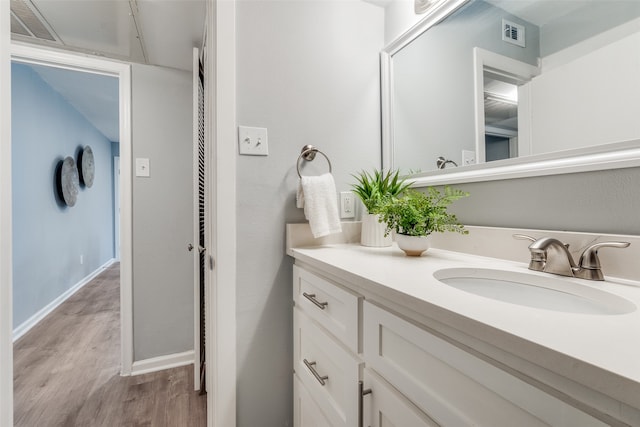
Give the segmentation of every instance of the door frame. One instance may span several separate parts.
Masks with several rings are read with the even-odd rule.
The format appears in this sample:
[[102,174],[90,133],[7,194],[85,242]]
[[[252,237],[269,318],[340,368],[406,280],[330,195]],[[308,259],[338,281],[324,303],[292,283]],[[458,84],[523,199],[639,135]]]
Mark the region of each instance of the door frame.
[[236,0],[223,1],[207,0],[206,40],[204,49],[205,69],[205,131],[208,154],[209,173],[207,179],[209,201],[208,260],[209,266],[204,270],[207,289],[206,303],[208,308],[206,351],[208,361],[206,377],[207,389],[207,426],[212,427],[236,427],[237,406],[236,295],[237,266],[236,175],[237,137],[236,120]]
[[13,364],[12,315],[12,254],[11,157],[11,72],[10,47],[10,1],[0,1],[0,426],[13,426]]
[[[11,54],[10,61],[48,66],[77,71],[106,75],[118,78],[119,82],[119,97],[120,175],[120,295],[121,353],[121,376],[130,376],[133,362],[133,323],[132,300],[132,166],[131,111],[131,68],[129,64],[112,60],[99,59],[95,57],[35,46],[24,43],[13,42],[10,49]],[[11,179],[2,179],[2,192],[11,191]],[[0,306],[5,307],[12,304],[12,299],[7,300],[0,300]],[[8,143],[3,140],[3,145]],[[9,138],[8,144],[12,143]]]

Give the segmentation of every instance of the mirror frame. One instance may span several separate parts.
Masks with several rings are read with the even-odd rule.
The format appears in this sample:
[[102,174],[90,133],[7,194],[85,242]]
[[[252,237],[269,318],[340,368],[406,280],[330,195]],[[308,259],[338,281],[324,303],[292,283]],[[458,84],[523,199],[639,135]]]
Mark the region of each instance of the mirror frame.
[[[457,168],[438,170],[407,176],[413,183],[414,187],[488,181],[604,170],[634,167],[640,166],[640,139],[618,142],[583,148],[521,157],[465,166],[461,171]],[[393,110],[393,56],[430,28],[446,18],[472,0],[441,0],[428,10],[424,18],[384,48],[380,54],[381,86],[382,157],[382,168],[389,171],[394,167],[393,148],[394,144],[393,127],[394,123]]]

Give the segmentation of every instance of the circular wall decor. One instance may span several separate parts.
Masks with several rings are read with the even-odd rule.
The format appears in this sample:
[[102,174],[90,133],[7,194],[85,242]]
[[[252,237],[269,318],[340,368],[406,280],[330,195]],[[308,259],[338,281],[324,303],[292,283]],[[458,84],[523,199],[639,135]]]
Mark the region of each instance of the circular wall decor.
[[63,161],[58,171],[57,184],[59,195],[66,205],[71,207],[75,205],[79,189],[79,180],[78,171],[74,159],[68,155]]
[[80,174],[80,182],[87,187],[91,187],[93,184],[95,172],[94,156],[91,147],[87,145],[83,149],[80,153],[78,157],[78,170]]

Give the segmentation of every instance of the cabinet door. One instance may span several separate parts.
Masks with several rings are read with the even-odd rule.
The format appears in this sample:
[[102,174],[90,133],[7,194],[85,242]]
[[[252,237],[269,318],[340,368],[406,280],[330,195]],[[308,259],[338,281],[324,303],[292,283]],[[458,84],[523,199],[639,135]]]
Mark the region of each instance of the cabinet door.
[[470,425],[493,427],[498,426],[515,426],[600,427],[607,426],[603,422],[474,355],[378,306],[365,302],[363,306],[364,316],[364,356],[367,367],[373,369],[411,401],[440,424],[449,426]]
[[331,424],[311,397],[309,393],[296,376],[294,378],[294,427],[326,427],[331,426]]
[[430,418],[373,372],[365,368],[363,377],[365,389],[370,389],[371,393],[362,397],[364,408],[364,421],[363,425],[369,427],[433,427],[438,425],[435,421]]

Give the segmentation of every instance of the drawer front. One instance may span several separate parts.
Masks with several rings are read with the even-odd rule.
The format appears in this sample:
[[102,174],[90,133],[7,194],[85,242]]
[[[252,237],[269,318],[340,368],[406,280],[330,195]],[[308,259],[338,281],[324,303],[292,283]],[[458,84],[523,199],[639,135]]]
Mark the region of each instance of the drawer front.
[[364,303],[364,357],[367,367],[374,369],[417,406],[441,425],[516,426],[532,426],[547,425],[572,427],[602,426],[606,424],[480,359],[444,340],[370,303]]
[[344,347],[331,337],[314,321],[305,315],[301,310],[294,308],[294,369],[297,377],[305,387],[333,426],[356,426],[358,382],[361,362]]
[[360,348],[358,336],[359,326],[359,301],[360,297],[333,284],[325,279],[294,265],[294,299],[296,306],[320,324],[356,354],[360,352]]
[[322,412],[319,407],[311,397],[309,393],[299,379],[294,376],[294,427],[326,427],[332,425]]

